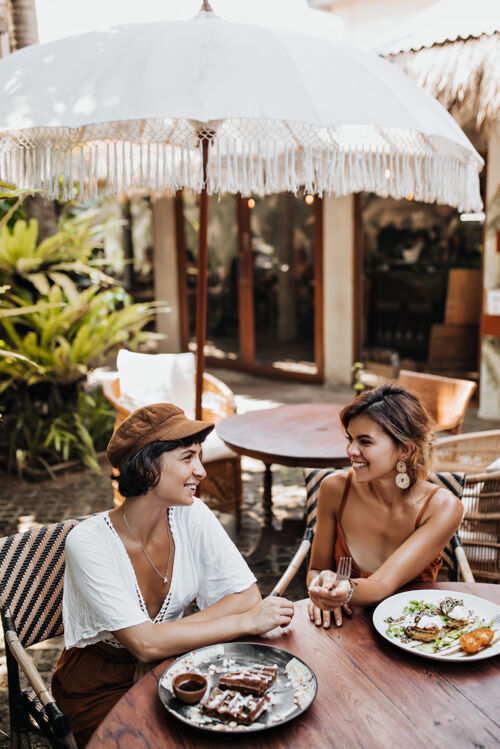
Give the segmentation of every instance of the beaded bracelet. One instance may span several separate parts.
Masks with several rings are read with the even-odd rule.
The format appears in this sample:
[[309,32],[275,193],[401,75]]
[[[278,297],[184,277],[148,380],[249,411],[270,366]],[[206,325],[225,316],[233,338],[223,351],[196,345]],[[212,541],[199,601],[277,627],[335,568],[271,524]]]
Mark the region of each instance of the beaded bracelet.
[[354,582],[350,579],[349,580],[350,590],[347,598],[343,603],[342,605],[348,605],[350,602],[352,598],[355,588],[356,587]]

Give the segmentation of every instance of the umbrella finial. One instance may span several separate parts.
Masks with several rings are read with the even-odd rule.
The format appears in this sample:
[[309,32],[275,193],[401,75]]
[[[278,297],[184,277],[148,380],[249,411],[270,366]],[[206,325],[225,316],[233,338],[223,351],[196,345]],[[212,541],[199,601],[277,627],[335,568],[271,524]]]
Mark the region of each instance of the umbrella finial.
[[202,5],[200,9],[200,11],[211,12],[213,13],[214,12],[208,0],[203,0]]

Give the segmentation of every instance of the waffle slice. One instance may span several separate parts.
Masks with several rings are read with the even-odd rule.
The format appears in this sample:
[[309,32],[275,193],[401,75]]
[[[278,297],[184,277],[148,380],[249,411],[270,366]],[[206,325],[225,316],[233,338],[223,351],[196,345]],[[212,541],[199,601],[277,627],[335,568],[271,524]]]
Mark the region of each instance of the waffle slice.
[[201,709],[207,714],[212,717],[221,719],[225,721],[234,721],[239,724],[246,725],[251,725],[261,714],[267,707],[269,701],[267,696],[257,696],[246,694],[230,690],[222,690],[215,686],[208,696],[201,704]]
[[219,680],[219,686],[231,689],[236,689],[243,693],[248,694],[262,695],[271,685],[275,681],[277,673],[277,666],[267,666],[259,664],[254,665],[227,673],[222,675]]

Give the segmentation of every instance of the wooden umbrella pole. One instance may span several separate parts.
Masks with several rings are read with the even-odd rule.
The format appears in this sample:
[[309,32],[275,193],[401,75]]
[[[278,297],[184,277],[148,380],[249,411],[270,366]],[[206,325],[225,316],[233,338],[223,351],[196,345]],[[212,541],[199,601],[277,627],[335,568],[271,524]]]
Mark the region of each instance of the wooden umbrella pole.
[[196,319],[196,385],[195,408],[195,418],[200,420],[202,411],[202,398],[204,363],[204,350],[206,339],[207,315],[207,279],[208,257],[208,197],[206,180],[207,174],[208,152],[209,143],[207,138],[203,138],[202,147],[203,187],[200,194],[199,207],[198,261],[197,292]]

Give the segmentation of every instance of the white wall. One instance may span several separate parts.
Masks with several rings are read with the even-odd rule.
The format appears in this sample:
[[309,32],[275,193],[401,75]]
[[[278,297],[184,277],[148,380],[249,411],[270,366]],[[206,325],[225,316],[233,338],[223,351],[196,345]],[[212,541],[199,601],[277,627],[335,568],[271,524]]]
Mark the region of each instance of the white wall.
[[408,24],[412,23],[412,18],[427,7],[433,4],[437,0],[332,0],[315,0],[309,3],[316,8],[331,12],[341,18],[344,23],[345,38],[350,42],[370,48],[378,48],[380,43],[408,32]]
[[159,342],[158,351],[162,353],[177,353],[181,351],[180,323],[180,314],[178,294],[177,267],[177,256],[175,242],[175,222],[174,197],[163,197],[154,201],[152,205],[154,262],[155,294],[155,299],[166,302],[170,308],[170,312],[158,314],[156,326],[157,331],[167,336]]
[[353,266],[354,238],[354,196],[338,197],[326,197],[323,202],[323,218],[324,224],[323,259],[324,271],[323,286],[324,308],[324,346],[325,384],[333,386],[351,384],[352,351],[353,339],[354,289]]
[[[494,346],[486,339],[481,342],[480,402],[479,417],[487,419],[500,419],[500,347],[498,339]],[[491,201],[500,188],[500,123],[496,122],[496,127],[492,127],[490,133],[488,147],[487,180],[486,193],[486,226],[492,218],[492,210]],[[488,289],[500,288],[500,255],[497,251],[496,230],[487,229],[485,237],[484,274],[485,304]],[[486,307],[482,310],[486,312]]]

